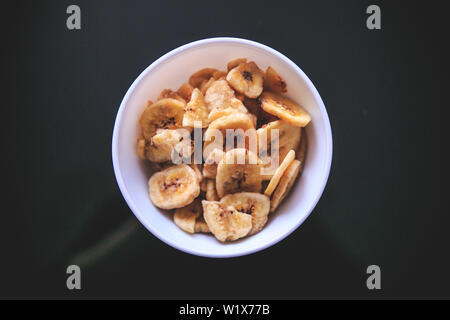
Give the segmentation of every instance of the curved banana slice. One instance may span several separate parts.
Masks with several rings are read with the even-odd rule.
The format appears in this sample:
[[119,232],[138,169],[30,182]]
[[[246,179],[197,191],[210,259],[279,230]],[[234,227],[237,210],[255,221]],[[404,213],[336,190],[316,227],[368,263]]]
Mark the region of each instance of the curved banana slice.
[[252,219],[252,228],[248,234],[248,235],[252,235],[258,232],[263,228],[267,221],[270,208],[270,199],[265,195],[258,193],[244,192],[239,193],[231,194],[224,196],[220,201],[225,207],[231,206],[238,211],[244,213],[251,215]]
[[217,167],[220,161],[222,160],[224,152],[221,149],[215,148],[208,156],[205,161],[203,168],[203,176],[210,179],[215,179],[216,177],[217,171]]
[[195,88],[192,92],[191,99],[185,108],[185,111],[182,123],[183,127],[192,127],[192,128],[196,127],[203,128],[207,127],[209,123],[208,118],[209,112],[206,106],[203,95],[199,89]]
[[236,129],[243,129],[244,131],[250,129],[254,129],[253,122],[249,114],[238,112],[232,113],[219,118],[213,121],[209,126],[205,133],[205,140],[208,141],[212,137],[211,133],[208,133],[208,130],[213,129],[217,130]]
[[237,211],[232,208],[225,208],[220,202],[203,200],[202,203],[204,215],[204,218],[210,230],[218,240],[223,242],[228,241],[233,241],[246,236],[252,228],[252,216]]
[[288,167],[281,178],[280,181],[271,198],[270,212],[274,212],[279,205],[283,200],[289,192],[294,184],[299,173],[301,168],[301,164],[299,160],[294,160]]
[[300,106],[291,100],[287,98],[277,94],[269,92],[265,92],[260,96],[261,103],[261,107],[267,112],[274,115],[287,122],[295,126],[301,127],[305,127],[311,120],[310,115]]
[[[256,131],[254,128],[254,124],[252,119],[248,113],[246,114],[238,112],[239,113],[233,113],[219,118],[213,121],[205,132],[204,135],[204,146],[205,150],[204,152],[205,158],[208,158],[209,152],[213,150],[213,148],[218,148],[223,150],[223,146],[227,143],[236,145],[236,140],[239,147],[247,147],[254,142],[256,148],[257,140]],[[229,129],[229,134],[227,137],[227,129]],[[222,139],[216,141],[217,138]],[[230,136],[231,133],[234,136]]]
[[156,134],[151,138],[151,142],[148,147],[146,155],[149,160],[153,162],[160,162],[171,161],[174,152],[176,152],[183,157],[187,158],[191,156],[193,152],[193,148],[191,147],[190,132],[185,129],[158,129]]
[[189,84],[196,88],[200,88],[199,87],[203,81],[208,80],[215,74],[218,70],[214,68],[204,68],[200,70],[199,70],[190,76],[189,80]]
[[278,184],[281,177],[286,170],[287,168],[292,162],[295,158],[295,152],[294,150],[290,150],[279,167],[277,168],[266,189],[264,193],[266,195],[270,197]]
[[154,205],[162,209],[171,209],[183,207],[193,202],[196,197],[200,194],[200,189],[198,177],[194,170],[186,164],[183,164],[171,167],[167,169],[154,173],[149,180],[149,192],[150,198]]
[[221,198],[228,194],[245,191],[252,192],[260,192],[262,184],[261,167],[261,163],[259,159],[255,154],[248,150],[243,148],[236,148],[225,153],[223,158],[218,165],[216,179],[216,187],[218,195]]
[[209,122],[214,122],[212,121],[216,120],[221,117],[234,113],[239,112],[247,114],[248,112],[247,108],[244,105],[239,99],[235,98],[231,98],[228,102],[229,102],[228,105],[223,105],[219,107],[217,106],[212,109],[209,114],[208,118]]
[[243,112],[234,108],[229,107],[227,108],[222,109],[220,108],[216,108],[211,111],[208,118],[209,121],[212,122],[222,117],[227,116],[232,114],[241,113],[247,114],[247,111]]
[[235,94],[232,88],[231,88],[226,80],[217,80],[212,83],[208,88],[205,93],[205,101],[209,111],[211,111],[215,108],[223,108],[231,105],[231,98],[235,98]]
[[270,66],[266,69],[266,70],[264,78],[264,88],[270,91],[277,93],[283,93],[287,92],[287,85],[286,83],[276,71]]
[[257,98],[261,93],[263,89],[263,80],[264,74],[253,61],[248,63],[242,63],[237,66],[230,71],[227,76],[226,79],[235,90],[241,93],[250,98]]
[[215,180],[211,179],[207,179],[206,186],[206,200],[213,201],[218,201],[219,199],[216,189],[216,184]]
[[227,70],[230,71],[232,69],[233,69],[238,66],[242,63],[246,63],[247,61],[247,59],[245,58],[238,58],[228,62],[227,66]]
[[[290,150],[297,150],[301,139],[302,129],[298,127],[290,125],[290,124],[282,120],[278,120],[276,121],[272,121],[256,131],[258,139],[258,154],[264,166],[263,179],[266,180],[270,180],[281,162],[282,162]],[[278,140],[278,148],[275,146]],[[278,139],[276,134],[276,133],[278,133]]]
[[165,98],[154,103],[147,107],[142,114],[139,121],[144,137],[149,141],[156,133],[157,129],[161,128],[164,129],[172,129],[181,128],[183,119],[185,104],[177,99]]
[[174,216],[174,220],[175,224],[183,230],[189,233],[196,233],[201,232],[206,233],[210,232],[208,227],[206,223],[203,218],[203,210],[201,202],[198,197],[194,202],[189,205],[185,207],[176,209]]

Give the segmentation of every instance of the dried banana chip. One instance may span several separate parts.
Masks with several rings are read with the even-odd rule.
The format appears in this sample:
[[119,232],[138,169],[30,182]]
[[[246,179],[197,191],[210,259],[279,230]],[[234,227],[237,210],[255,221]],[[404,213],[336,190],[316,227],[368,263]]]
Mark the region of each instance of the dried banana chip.
[[175,92],[170,89],[164,89],[160,94],[159,98],[158,96],[158,100],[159,100],[167,98],[175,99],[185,104],[186,104],[186,100],[181,97],[178,93],[179,92]]
[[[218,148],[223,150],[223,146],[227,143],[247,148],[251,145],[257,145],[256,131],[254,128],[254,121],[247,112],[247,114],[241,113],[232,113],[232,114],[221,117],[212,122],[209,126],[204,135],[204,145],[206,150]],[[218,135],[222,140],[217,142],[216,139]],[[209,153],[205,151],[205,157],[209,157]],[[229,135],[227,137],[227,129],[231,131],[228,131]],[[233,136],[230,135],[232,132]]]
[[226,79],[235,90],[241,93],[250,98],[256,98],[262,93],[263,87],[263,80],[264,74],[253,61],[248,63],[242,63],[228,72]]
[[190,233],[195,233],[195,226],[197,218],[202,214],[202,208],[200,200],[196,200],[187,206],[175,210],[174,216],[174,220],[175,224],[183,230]]
[[211,111],[215,108],[222,108],[230,106],[232,98],[235,98],[234,90],[231,88],[226,80],[217,80],[212,83],[208,88],[205,93],[205,101],[207,105],[209,111]]
[[271,207],[270,212],[274,212],[289,192],[294,184],[298,175],[299,175],[301,165],[299,160],[294,160],[288,167],[282,176],[271,198]]
[[286,83],[276,71],[270,66],[266,69],[266,70],[264,78],[264,88],[270,91],[277,93],[283,93],[287,92],[287,85]]
[[144,138],[140,138],[137,142],[137,154],[140,159],[143,160],[147,159],[146,155],[147,151],[147,148],[149,144]]
[[228,116],[233,114],[240,113],[246,114],[250,116],[246,110],[247,109],[238,109],[230,107],[222,109],[218,108],[213,109],[209,114],[208,119],[209,122],[212,122],[222,117]]
[[224,197],[225,195],[243,191],[254,192],[260,192],[262,184],[261,167],[261,163],[257,155],[248,150],[241,148],[233,149],[225,153],[217,168],[216,183],[217,192],[220,198]]
[[182,125],[185,127],[190,127],[194,128],[195,127],[204,128],[208,126],[209,122],[208,118],[209,112],[206,105],[203,95],[199,89],[195,88],[192,93],[190,102],[186,105]]
[[229,72],[232,68],[233,69],[243,63],[245,64],[247,61],[247,59],[245,58],[237,58],[239,59],[235,59],[227,63],[227,69]]
[[219,202],[202,200],[204,218],[210,230],[218,240],[223,242],[228,241],[233,241],[246,236],[252,228],[252,216],[236,211],[232,207],[226,208]]
[[287,168],[295,158],[295,152],[294,150],[290,150],[281,164],[276,170],[267,187],[264,193],[266,195],[270,197],[278,184],[281,177]]
[[165,98],[147,107],[142,114],[139,120],[139,123],[142,129],[142,132],[145,138],[150,141],[152,137],[156,134],[157,129],[174,129],[181,128],[184,114],[184,110],[185,104],[178,100],[169,98]]
[[197,233],[211,233],[211,232],[206,222],[203,217],[198,218],[194,227],[194,232]]
[[290,150],[297,150],[300,142],[302,129],[298,127],[293,126],[282,120],[277,120],[267,124],[257,130],[258,142],[258,155],[262,162],[264,167],[263,178],[265,180],[270,180],[281,162],[282,162]]
[[199,87],[203,81],[208,80],[215,74],[218,70],[214,68],[204,68],[200,70],[191,75],[189,79],[189,84],[196,88],[200,88]]
[[229,115],[233,113],[237,113],[238,112],[246,114],[249,114],[248,110],[240,100],[235,98],[232,98],[229,102],[228,106],[224,104],[222,107],[216,107],[212,109],[208,116],[209,123],[210,122],[212,122],[216,120],[221,117]]
[[208,80],[206,80],[202,82],[199,88],[203,95],[205,95],[207,91],[212,85],[216,80],[214,77],[212,77]]
[[187,158],[191,156],[193,152],[193,148],[191,147],[190,132],[185,129],[158,129],[156,134],[151,138],[151,142],[148,148],[146,155],[149,160],[153,162],[161,162],[172,161],[174,158],[174,151],[181,157]]
[[149,192],[150,198],[154,205],[162,209],[169,209],[180,208],[188,205],[193,202],[196,197],[200,194],[200,189],[198,177],[194,170],[186,164],[183,164],[171,167],[153,174],[149,180]]
[[267,112],[274,115],[287,122],[295,126],[301,127],[305,127],[311,120],[310,115],[300,106],[294,102],[287,98],[277,94],[269,92],[265,92],[260,96],[261,103],[261,107]]
[[175,224],[183,230],[189,233],[199,233],[197,232],[210,233],[209,229],[206,223],[203,218],[203,210],[201,201],[198,197],[194,202],[189,205],[185,207],[176,209],[174,216],[174,220]]
[[188,83],[183,83],[185,84],[181,85],[177,92],[185,101],[190,101],[192,92],[194,89],[194,87]]
[[232,206],[237,211],[251,215],[252,219],[252,227],[248,234],[248,235],[252,235],[258,232],[263,228],[266,223],[268,219],[268,215],[270,210],[270,198],[260,193],[244,192],[232,194],[227,195],[220,200],[224,207],[228,207]]
[[214,72],[213,76],[212,77],[216,80],[224,80],[226,78],[227,72],[218,70],[219,71]]

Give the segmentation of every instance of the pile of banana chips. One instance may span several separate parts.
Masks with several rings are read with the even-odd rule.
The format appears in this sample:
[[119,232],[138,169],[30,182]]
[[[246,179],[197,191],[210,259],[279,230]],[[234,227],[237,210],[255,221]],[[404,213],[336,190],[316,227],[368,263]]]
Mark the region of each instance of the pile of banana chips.
[[287,92],[287,84],[274,68],[269,66],[264,72],[255,62],[240,58],[229,62],[226,71],[209,68],[198,70],[176,91],[164,89],[154,103],[150,99],[139,120],[140,135],[137,141],[137,155],[151,166],[153,173],[149,180],[149,196],[154,205],[159,208],[174,211],[174,223],[188,233],[212,233],[220,242],[232,241],[255,234],[265,226],[270,213],[274,212],[289,192],[303,169],[307,144],[304,128],[311,121],[311,117],[300,105],[283,95]]

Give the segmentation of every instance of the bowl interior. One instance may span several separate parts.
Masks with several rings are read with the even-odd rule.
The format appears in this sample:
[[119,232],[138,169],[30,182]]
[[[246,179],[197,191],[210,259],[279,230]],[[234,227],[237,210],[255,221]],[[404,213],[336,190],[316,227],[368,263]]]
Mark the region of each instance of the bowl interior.
[[[122,192],[129,206],[141,222],[156,236],[173,247],[194,254],[213,257],[223,257],[243,255],[263,249],[279,241],[296,229],[311,212],[321,195],[328,176],[331,159],[331,133],[328,117],[320,97],[307,77],[287,58],[267,47],[244,40],[216,39],[209,41],[202,41],[179,48],[162,57],[145,70],[133,84],[122,102],[116,122],[113,143],[113,155],[115,174]],[[163,89],[168,88],[176,90],[193,72],[206,67],[212,67],[224,70],[229,60],[244,57],[257,63],[263,70],[270,65],[275,68],[286,81],[288,86],[288,97],[301,104],[311,115],[312,121],[307,127],[308,144],[307,155],[303,174],[275,214],[271,215],[265,228],[257,234],[233,243],[220,243],[211,235],[197,234],[193,235],[183,232],[173,223],[172,214],[160,210],[153,206],[148,195],[148,181],[150,174],[148,168],[136,155],[135,149],[138,132],[138,118],[146,106],[147,100],[155,100]]]

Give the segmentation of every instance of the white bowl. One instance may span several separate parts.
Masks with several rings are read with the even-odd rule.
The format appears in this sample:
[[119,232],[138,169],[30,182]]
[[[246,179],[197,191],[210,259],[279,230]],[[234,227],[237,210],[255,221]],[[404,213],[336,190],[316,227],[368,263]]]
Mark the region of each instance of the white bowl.
[[[141,73],[128,90],[121,103],[115,123],[112,144],[112,154],[114,170],[119,187],[129,207],[145,227],[161,240],[173,247],[191,254],[210,257],[231,257],[249,254],[270,247],[286,237],[302,224],[309,215],[319,200],[327,182],[332,159],[332,135],[328,116],[321,98],[313,84],[300,68],[282,54],[262,44],[248,40],[233,38],[212,38],[186,44],[166,54],[154,62]],[[149,199],[148,190],[148,181],[150,173],[142,161],[138,159],[135,151],[138,132],[138,118],[146,106],[147,100],[155,100],[161,91],[166,88],[176,89],[187,80],[190,75],[201,68],[212,67],[224,70],[227,62],[240,57],[255,61],[261,69],[266,69],[269,65],[275,68],[286,81],[288,85],[288,97],[301,104],[311,115],[312,121],[307,127],[308,145],[306,161],[303,173],[288,196],[274,214],[270,215],[269,221],[262,231],[252,236],[230,243],[220,243],[213,235],[197,234],[191,235],[178,228],[172,220],[172,215],[156,208]]]

